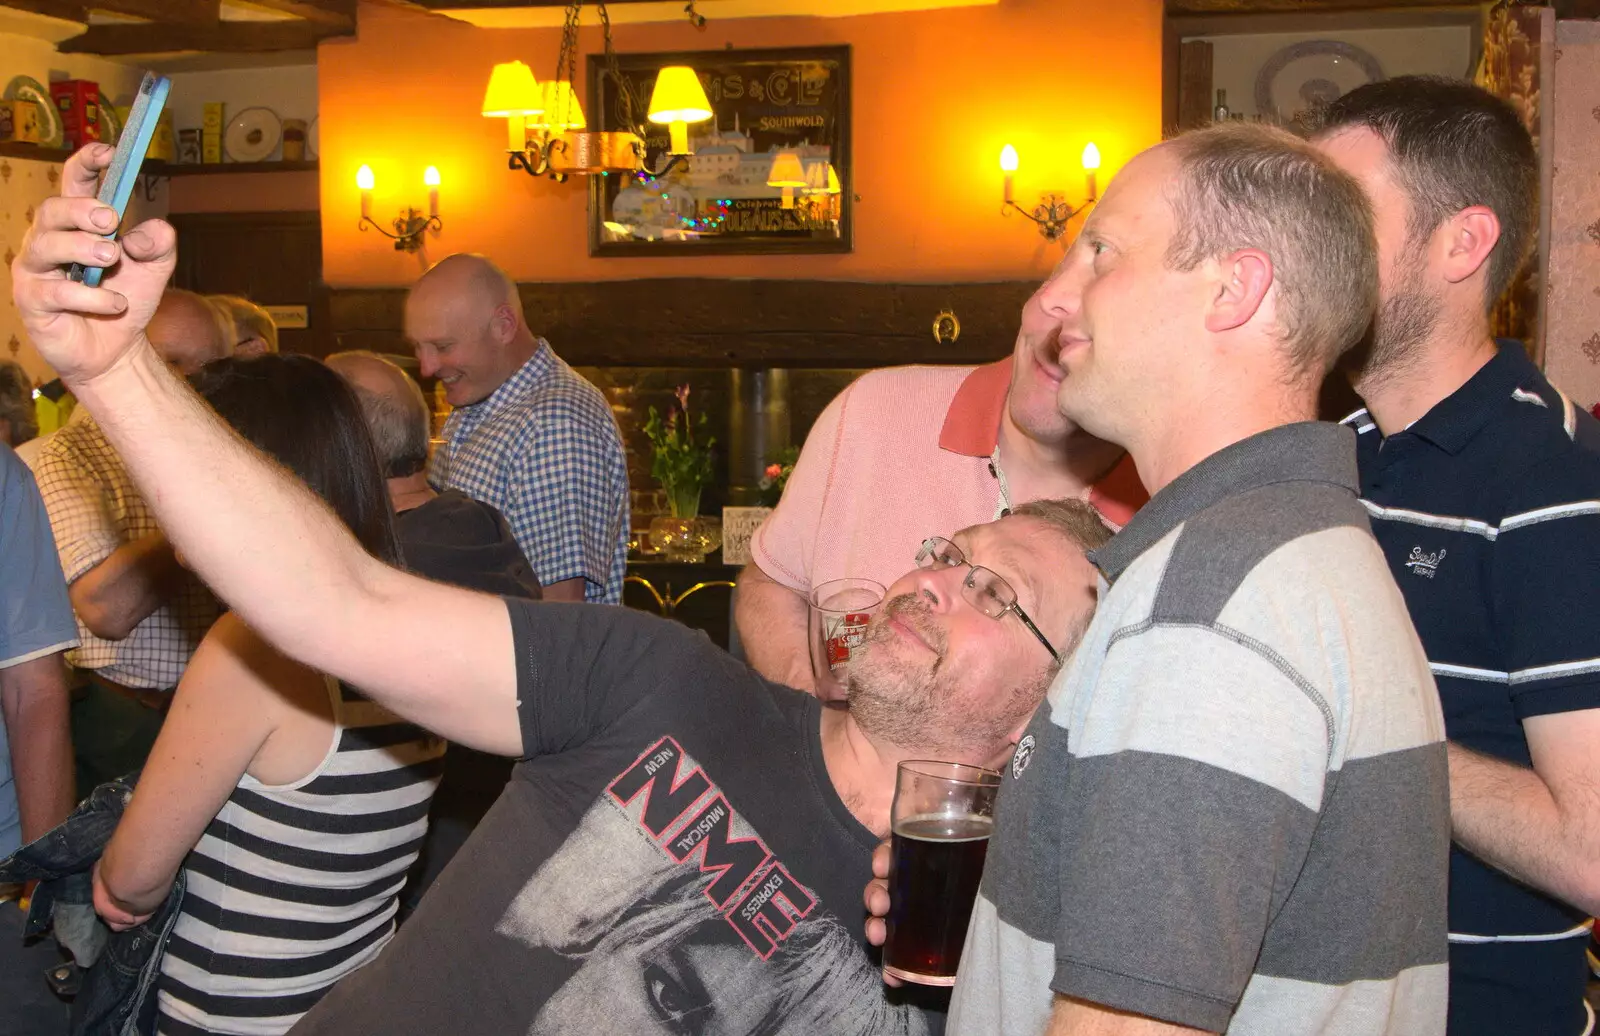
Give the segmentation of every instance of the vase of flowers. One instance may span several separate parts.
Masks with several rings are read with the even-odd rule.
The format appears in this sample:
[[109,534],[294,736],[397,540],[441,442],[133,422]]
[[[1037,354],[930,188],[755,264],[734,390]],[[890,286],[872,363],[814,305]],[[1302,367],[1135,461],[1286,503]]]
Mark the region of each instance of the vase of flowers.
[[665,492],[670,513],[652,520],[650,531],[651,542],[672,560],[699,562],[720,544],[720,524],[715,518],[701,518],[698,513],[703,489],[712,477],[712,448],[716,440],[706,433],[707,414],[692,415],[689,404],[690,386],[683,383],[674,393],[677,404],[663,420],[655,407],[650,406],[644,432],[652,447],[651,474]]

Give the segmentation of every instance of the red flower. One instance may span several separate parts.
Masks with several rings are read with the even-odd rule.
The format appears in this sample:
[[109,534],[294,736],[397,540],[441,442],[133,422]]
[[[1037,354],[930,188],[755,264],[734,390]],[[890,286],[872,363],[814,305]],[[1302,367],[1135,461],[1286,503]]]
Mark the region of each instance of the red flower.
[[764,474],[769,478],[775,479],[782,474],[782,467],[778,464],[774,463],[766,467]]

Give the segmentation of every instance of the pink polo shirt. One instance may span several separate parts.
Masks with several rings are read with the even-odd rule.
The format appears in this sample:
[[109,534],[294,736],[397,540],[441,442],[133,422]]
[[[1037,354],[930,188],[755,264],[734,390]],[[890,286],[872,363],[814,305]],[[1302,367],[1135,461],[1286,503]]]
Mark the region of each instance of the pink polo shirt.
[[[990,469],[1012,371],[1012,360],[978,367],[916,366],[880,369],[864,375],[835,397],[813,426],[777,509],[752,538],[751,557],[767,576],[803,594],[819,583],[846,576],[871,578],[887,586],[913,568],[922,540],[993,520],[1000,503],[1000,485]],[[1147,498],[1131,460],[1125,458],[1091,492],[1090,502],[1111,524],[1120,527]]]

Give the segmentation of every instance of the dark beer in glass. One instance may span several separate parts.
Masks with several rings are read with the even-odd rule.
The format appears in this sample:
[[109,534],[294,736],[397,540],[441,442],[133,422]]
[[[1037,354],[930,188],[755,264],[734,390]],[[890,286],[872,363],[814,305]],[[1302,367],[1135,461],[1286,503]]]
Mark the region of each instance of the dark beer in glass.
[[992,825],[993,803],[1000,775],[980,768],[943,762],[911,761],[900,764],[892,814],[890,900],[884,956],[884,971],[905,981],[938,986],[953,985],[981,875]]

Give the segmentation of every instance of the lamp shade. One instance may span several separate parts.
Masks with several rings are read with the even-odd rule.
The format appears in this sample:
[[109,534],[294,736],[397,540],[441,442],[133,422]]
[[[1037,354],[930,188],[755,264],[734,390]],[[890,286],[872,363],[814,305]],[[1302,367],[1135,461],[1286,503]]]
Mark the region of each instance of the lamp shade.
[[530,68],[520,60],[495,65],[483,100],[482,115],[489,117],[502,117],[540,114],[543,110],[543,99]]
[[1081,160],[1083,167],[1086,171],[1094,171],[1099,169],[1101,164],[1101,158],[1099,150],[1093,142],[1088,142],[1083,150]]
[[688,66],[668,66],[661,70],[656,80],[648,110],[648,118],[651,122],[662,124],[677,122],[693,123],[709,120],[713,114],[705,91],[694,70]]
[[1000,166],[1003,172],[1011,173],[1017,171],[1019,164],[1019,156],[1013,145],[1007,143],[1002,149],[1000,156]]
[[804,169],[798,154],[792,150],[784,150],[777,153],[768,174],[767,185],[772,187],[789,188],[803,188],[807,186]]
[[569,80],[546,80],[539,84],[542,97],[542,113],[530,121],[535,129],[549,130],[558,133],[586,128],[585,115]]

